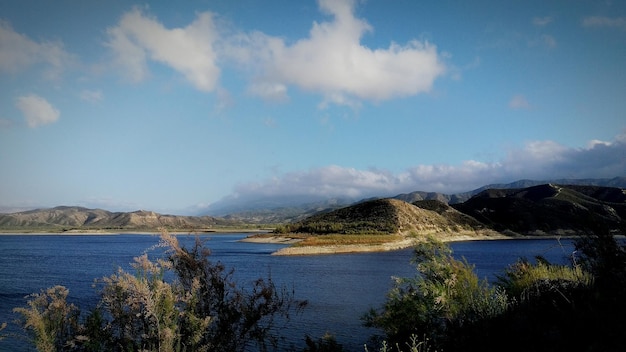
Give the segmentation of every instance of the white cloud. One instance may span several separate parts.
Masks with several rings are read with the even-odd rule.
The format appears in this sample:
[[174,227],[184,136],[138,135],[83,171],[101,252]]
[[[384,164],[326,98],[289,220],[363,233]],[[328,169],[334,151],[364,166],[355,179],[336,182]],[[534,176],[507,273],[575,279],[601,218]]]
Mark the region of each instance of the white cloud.
[[527,109],[531,107],[531,106],[524,95],[518,94],[512,97],[508,104],[511,109]]
[[533,141],[526,144],[523,148],[510,150],[500,161],[487,163],[470,159],[458,165],[417,165],[399,173],[376,169],[362,170],[334,165],[302,171],[295,171],[260,182],[239,184],[228,199],[249,200],[277,197],[348,197],[357,199],[372,196],[388,196],[415,191],[431,191],[451,193],[468,191],[490,183],[510,182],[521,179],[529,179],[542,180],[564,178],[607,178],[624,175],[626,171],[626,132],[611,142],[592,141],[586,148],[573,148],[564,146],[552,141]]
[[533,25],[539,27],[543,27],[549,24],[553,21],[553,18],[549,16],[544,16],[546,17],[534,17],[532,21]]
[[626,17],[617,17],[615,18],[599,16],[591,16],[583,19],[582,24],[585,27],[601,27],[618,28],[626,31]]
[[0,71],[12,73],[16,73],[26,69],[31,66],[39,64],[44,64],[44,77],[50,79],[54,79],[58,77],[66,66],[70,65],[73,60],[73,56],[65,51],[61,42],[55,42],[47,41],[37,42],[32,40],[25,35],[15,32],[8,22],[0,20]]
[[355,1],[346,0],[342,1],[320,0],[319,5],[322,11],[331,15],[333,19],[329,22],[313,23],[309,36],[287,44],[284,39],[270,36],[257,32],[246,35],[242,34],[232,38],[229,46],[225,47],[225,54],[235,60],[256,70],[258,75],[257,80],[269,85],[287,86],[292,85],[306,91],[318,93],[324,96],[324,101],[333,103],[350,102],[356,99],[380,101],[398,97],[414,95],[430,91],[436,78],[444,74],[446,67],[434,44],[413,40],[404,45],[391,42],[389,47],[372,49],[361,44],[361,39],[364,34],[372,31],[372,27],[365,21],[354,16]]
[[204,91],[213,91],[217,87],[220,71],[216,63],[216,56],[213,46],[217,36],[211,12],[199,13],[194,21],[186,27],[169,29],[155,19],[144,14],[138,7],[123,15],[117,26],[108,29],[109,41],[105,44],[113,51],[117,63],[126,69],[127,74],[132,81],[138,82],[145,79],[149,75],[148,60],[158,62],[167,66],[182,74],[188,81],[198,89]]
[[108,29],[108,40],[106,44],[113,52],[116,63],[125,68],[125,77],[134,82],[145,80],[150,74],[150,62],[157,62],[165,65],[180,73],[199,90],[216,91],[220,74],[218,63],[235,63],[239,68],[253,73],[248,92],[265,99],[282,102],[288,99],[287,91],[289,86],[323,95],[322,107],[331,103],[354,107],[359,105],[358,100],[378,101],[430,92],[436,79],[445,73],[446,67],[435,45],[424,41],[413,40],[403,45],[393,42],[386,48],[370,48],[361,44],[362,36],[373,30],[369,23],[354,16],[355,0],[319,0],[319,9],[333,18],[329,21],[313,24],[308,37],[287,42],[284,38],[270,36],[258,31],[245,33],[229,30],[218,31],[210,12],[200,13],[192,23],[182,28],[167,28],[155,18],[151,17],[138,7],[124,14],[117,25]]
[[100,90],[84,90],[80,92],[80,99],[89,102],[94,103],[102,101],[104,97],[102,91]]
[[38,126],[55,122],[59,119],[60,112],[45,99],[36,95],[29,95],[27,96],[23,96],[16,99],[16,106],[22,113],[29,127],[34,128]]

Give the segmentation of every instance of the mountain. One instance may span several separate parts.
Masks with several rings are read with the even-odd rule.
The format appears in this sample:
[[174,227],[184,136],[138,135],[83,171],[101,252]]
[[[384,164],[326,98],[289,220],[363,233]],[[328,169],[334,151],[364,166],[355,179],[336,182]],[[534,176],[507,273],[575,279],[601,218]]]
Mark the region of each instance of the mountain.
[[618,231],[626,228],[626,190],[620,188],[595,186],[545,184],[524,188],[502,189],[486,189],[474,196],[466,202],[452,205],[456,209],[472,217],[497,231],[507,231],[527,235],[543,235],[547,234],[560,235],[580,234],[606,228],[612,231]]
[[40,209],[8,214],[0,214],[0,230],[5,232],[12,231],[47,231],[96,230],[150,230],[155,231],[161,228],[165,228],[177,230],[205,230],[215,226],[225,226],[237,224],[233,221],[207,216],[186,216],[164,215],[148,211],[141,210],[133,212],[111,212],[100,209],[90,209],[79,207],[60,206],[49,209]]
[[418,200],[411,204],[402,200],[391,198],[367,200],[350,206],[311,216],[297,222],[283,226],[278,232],[317,234],[374,234],[403,235],[442,234],[471,236],[501,234],[516,236],[521,235],[543,236],[548,235],[578,235],[606,229],[615,233],[626,229],[626,190],[622,188],[593,186],[544,184],[530,187],[511,189],[485,189],[465,202],[451,205],[441,200]]

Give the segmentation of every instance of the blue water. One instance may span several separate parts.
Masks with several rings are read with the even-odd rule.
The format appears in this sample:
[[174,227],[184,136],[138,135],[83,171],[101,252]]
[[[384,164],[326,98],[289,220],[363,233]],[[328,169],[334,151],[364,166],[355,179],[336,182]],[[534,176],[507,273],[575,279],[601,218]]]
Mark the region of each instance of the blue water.
[[[411,249],[390,252],[287,257],[269,255],[283,245],[239,242],[246,234],[214,234],[201,236],[212,251],[212,260],[222,262],[229,268],[235,268],[235,279],[244,286],[257,278],[271,276],[276,283],[294,290],[296,299],[308,300],[309,304],[301,315],[294,316],[283,333],[286,345],[302,346],[305,334],[319,338],[329,331],[349,351],[363,351],[362,346],[376,330],[361,327],[360,317],[372,307],[378,307],[384,302],[386,293],[392,285],[391,276],[414,277],[415,269],[409,262],[412,256]],[[104,236],[84,235],[69,236],[55,235],[0,235],[0,322],[12,322],[16,317],[11,308],[25,305],[25,296],[54,285],[65,285],[70,291],[69,300],[77,304],[85,311],[94,306],[98,299],[97,290],[93,287],[94,279],[110,275],[120,267],[132,272],[129,262],[146,251],[153,258],[162,255],[163,249],[154,247],[159,241],[158,236],[121,234]],[[459,242],[450,244],[457,257],[463,257],[476,266],[477,275],[493,280],[507,266],[513,263],[520,257],[533,257],[540,254],[552,261],[564,263],[573,250],[572,241],[540,240],[508,240],[500,241]],[[0,351],[35,351],[22,337],[11,336],[0,343]],[[10,325],[3,333],[25,335],[16,326]],[[179,236],[180,241],[192,246],[195,236]]]

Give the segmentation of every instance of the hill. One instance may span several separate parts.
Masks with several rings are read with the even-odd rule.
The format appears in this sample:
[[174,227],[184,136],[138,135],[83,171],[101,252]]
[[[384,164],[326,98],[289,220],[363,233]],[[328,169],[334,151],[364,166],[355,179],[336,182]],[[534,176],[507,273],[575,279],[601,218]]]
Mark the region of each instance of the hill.
[[161,228],[166,228],[172,230],[205,230],[217,226],[231,226],[237,224],[236,222],[208,216],[186,216],[164,215],[149,211],[121,212],[111,212],[100,209],[90,209],[79,207],[61,206],[49,209],[42,209],[6,214],[0,214],[0,231],[7,232],[15,231],[20,232],[35,232],[39,231],[50,232],[85,231],[98,231],[103,230],[116,231],[120,230],[131,231],[157,231]]
[[613,231],[626,228],[626,191],[620,188],[592,186],[545,184],[531,187],[514,189],[487,189],[474,196],[466,202],[452,205],[456,209],[474,218],[497,231],[511,231],[515,233],[526,235],[575,235],[595,231],[601,227],[605,227]]
[[387,198],[367,201],[343,208],[312,216],[306,219],[283,227],[282,232],[316,234],[374,234],[393,235],[397,234],[404,235],[414,234],[453,233],[471,232],[483,230],[484,226],[474,219],[451,208],[446,203],[436,202],[447,209],[440,212],[425,207],[421,202],[422,207],[399,200]]

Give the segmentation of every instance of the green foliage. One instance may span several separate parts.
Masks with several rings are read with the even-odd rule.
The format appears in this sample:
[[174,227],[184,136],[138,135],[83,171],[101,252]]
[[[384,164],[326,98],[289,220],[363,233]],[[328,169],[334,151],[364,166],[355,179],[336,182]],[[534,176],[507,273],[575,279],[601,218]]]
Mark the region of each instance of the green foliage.
[[598,351],[623,351],[623,332],[626,328],[626,304],[623,299],[626,292],[626,251],[623,245],[618,244],[612,233],[602,226],[596,226],[594,233],[580,238],[576,241],[576,251],[571,266],[552,265],[540,257],[535,265],[522,260],[506,270],[504,275],[497,283],[506,289],[511,301],[516,303],[510,306],[508,311],[491,328],[502,340],[513,346],[512,351],[566,351],[575,350]]
[[274,232],[279,234],[292,233],[328,234],[388,234],[398,232],[398,226],[392,221],[355,221],[343,222],[339,221],[335,222],[331,221],[313,220],[292,224],[283,225],[276,228]]
[[582,287],[590,287],[593,282],[593,276],[579,265],[575,266],[557,265],[551,264],[542,257],[536,257],[537,263],[533,265],[527,259],[520,259],[517,263],[506,269],[504,275],[499,277],[497,284],[505,290],[509,296],[522,300],[528,300],[541,295],[546,289],[555,290],[567,290],[571,288]]
[[[40,293],[32,295],[27,307],[14,309],[23,316],[21,325],[33,335],[36,348],[40,351],[243,351],[253,348],[263,351],[276,344],[278,337],[274,335],[275,318],[281,317],[286,324],[290,312],[295,308],[302,308],[306,303],[293,300],[293,294],[279,288],[269,279],[257,279],[249,290],[239,287],[232,278],[233,270],[228,271],[221,263],[212,263],[208,258],[210,252],[198,240],[192,249],[181,247],[175,237],[163,233],[162,238],[164,244],[170,248],[168,260],[150,261],[146,255],[135,258],[133,266],[137,273],[131,274],[122,270],[101,280],[101,304],[80,323],[78,307],[67,303],[68,290],[61,286],[56,286]],[[167,271],[176,274],[177,280],[170,282],[163,280]]]
[[416,247],[414,260],[418,273],[417,277],[396,279],[396,284],[389,293],[382,311],[378,312],[373,310],[364,318],[366,325],[382,328],[392,343],[402,343],[410,340],[411,336],[422,335],[437,345],[446,346],[454,332],[505,312],[507,305],[507,299],[503,292],[489,286],[486,280],[479,280],[473,271],[473,267],[464,260],[460,261],[453,258],[450,248],[433,238],[429,238]]

